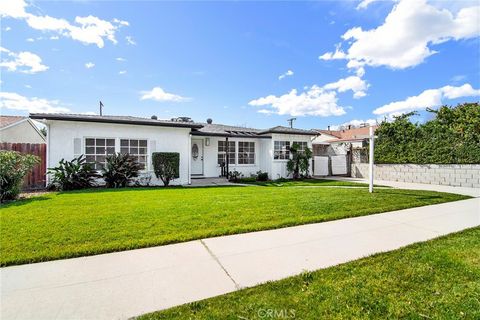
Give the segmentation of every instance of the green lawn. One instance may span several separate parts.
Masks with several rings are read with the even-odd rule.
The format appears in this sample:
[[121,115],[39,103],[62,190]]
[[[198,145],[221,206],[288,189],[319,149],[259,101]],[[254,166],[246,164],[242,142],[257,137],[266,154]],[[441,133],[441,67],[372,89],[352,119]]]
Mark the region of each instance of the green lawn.
[[[380,254],[334,267],[266,284],[156,313],[144,315],[139,319],[294,319],[471,319],[480,319],[480,227],[423,243],[417,244],[392,252]],[[264,316],[269,314],[278,315],[273,317]]]
[[264,186],[280,187],[307,186],[333,186],[356,187],[368,187],[368,184],[364,183],[360,183],[348,181],[344,181],[323,179],[307,179],[297,180],[285,179],[281,179],[270,181],[250,181],[248,179],[239,182],[242,183]]
[[101,189],[50,194],[12,203],[0,207],[0,232],[1,258],[0,262],[2,266],[43,261],[71,257],[89,255],[178,242],[214,236],[275,228],[338,219],[463,199],[467,197],[452,194],[429,192],[387,189],[379,189],[373,194],[369,194],[366,188],[319,188],[236,186],[232,187],[189,188]]

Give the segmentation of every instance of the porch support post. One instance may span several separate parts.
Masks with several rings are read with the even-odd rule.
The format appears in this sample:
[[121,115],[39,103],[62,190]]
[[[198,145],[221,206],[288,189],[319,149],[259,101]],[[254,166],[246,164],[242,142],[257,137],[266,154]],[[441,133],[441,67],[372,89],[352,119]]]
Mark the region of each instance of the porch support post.
[[226,139],[226,171],[227,181],[229,177],[229,141],[227,136]]
[[369,141],[370,139],[369,147],[369,193],[373,193],[374,170],[374,141],[375,137],[374,136],[373,128],[374,127],[370,126],[369,131]]

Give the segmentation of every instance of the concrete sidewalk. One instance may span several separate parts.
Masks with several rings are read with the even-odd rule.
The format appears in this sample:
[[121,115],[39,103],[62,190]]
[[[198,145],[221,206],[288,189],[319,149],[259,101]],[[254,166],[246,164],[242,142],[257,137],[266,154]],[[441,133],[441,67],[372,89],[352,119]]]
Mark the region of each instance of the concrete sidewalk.
[[[420,190],[424,190],[449,193],[460,194],[469,196],[474,197],[480,197],[480,188],[474,188],[460,187],[440,185],[428,184],[414,183],[393,181],[379,180],[375,180],[374,183],[375,185],[379,185],[391,187],[401,189]],[[369,183],[368,179],[333,176],[326,177],[318,177],[318,179],[324,179],[342,181],[346,181],[364,183]]]
[[322,223],[251,233],[213,238],[171,245],[72,259],[1,268],[1,319],[123,319],[149,312],[230,292],[267,281],[277,280],[309,270],[324,268],[380,252],[392,250],[411,244],[480,225],[480,198],[461,201]]

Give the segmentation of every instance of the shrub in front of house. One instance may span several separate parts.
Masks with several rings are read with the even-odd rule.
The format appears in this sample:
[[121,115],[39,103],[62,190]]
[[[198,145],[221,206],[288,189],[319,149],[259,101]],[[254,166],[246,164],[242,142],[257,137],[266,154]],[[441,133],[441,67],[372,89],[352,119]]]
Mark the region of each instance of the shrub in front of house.
[[41,161],[37,156],[26,154],[22,154],[15,151],[0,151],[0,202],[16,199],[20,193],[23,181],[24,178],[35,165]]
[[82,155],[69,161],[62,159],[57,167],[51,168],[48,169],[48,174],[52,174],[52,179],[50,187],[60,190],[71,190],[89,188],[95,186],[95,179],[101,176],[96,171],[91,164],[86,162],[85,156]]
[[266,172],[258,171],[256,177],[256,181],[268,181],[268,172]]
[[161,179],[165,186],[169,185],[171,180],[179,178],[180,154],[173,152],[156,152],[152,154],[152,160],[154,171],[157,178]]
[[106,187],[109,188],[118,188],[125,187],[135,178],[139,176],[139,172],[141,169],[141,165],[137,162],[135,158],[128,154],[117,153],[106,157],[106,164],[102,170],[102,177],[105,181]]
[[228,180],[232,182],[239,182],[239,181],[243,176],[243,174],[236,170],[232,171],[231,170],[228,174]]

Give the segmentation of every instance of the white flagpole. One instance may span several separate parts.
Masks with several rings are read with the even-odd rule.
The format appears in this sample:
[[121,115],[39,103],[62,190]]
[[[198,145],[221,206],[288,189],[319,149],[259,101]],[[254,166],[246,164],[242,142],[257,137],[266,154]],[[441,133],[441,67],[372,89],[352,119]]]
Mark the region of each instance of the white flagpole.
[[374,127],[370,126],[369,131],[370,138],[369,149],[369,193],[373,193],[374,170],[374,133],[373,128]]

